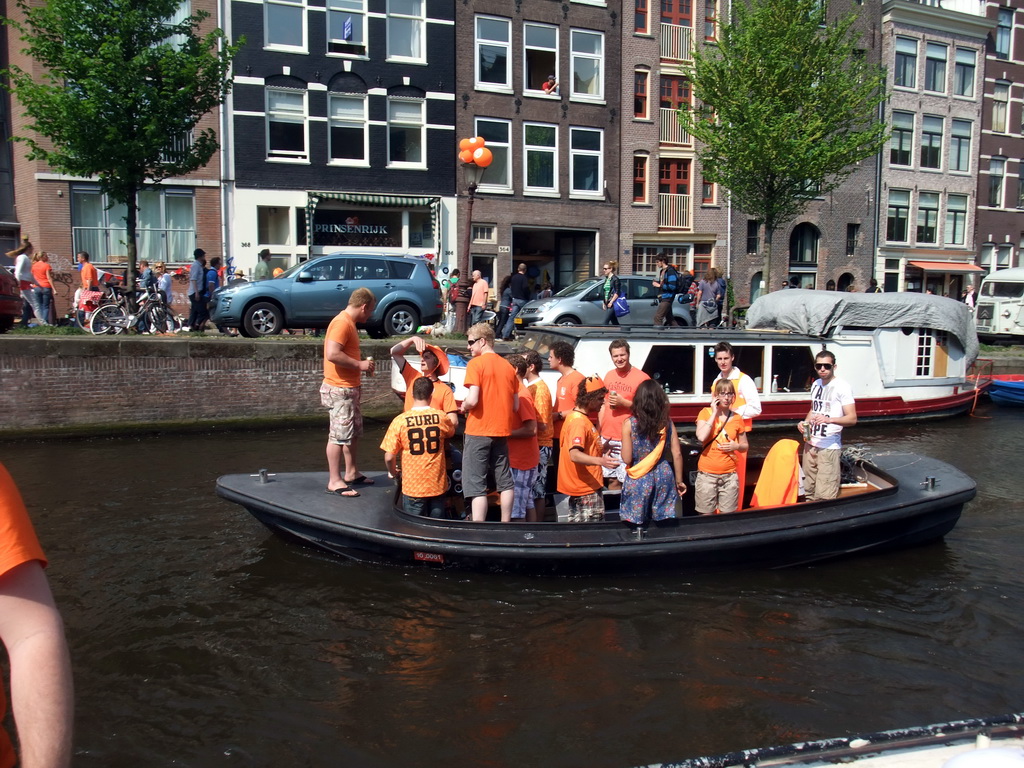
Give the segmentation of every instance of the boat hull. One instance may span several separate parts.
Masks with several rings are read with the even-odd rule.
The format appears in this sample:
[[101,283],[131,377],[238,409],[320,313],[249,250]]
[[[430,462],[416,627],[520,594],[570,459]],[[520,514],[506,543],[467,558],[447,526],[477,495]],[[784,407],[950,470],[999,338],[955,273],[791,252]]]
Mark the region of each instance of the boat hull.
[[[973,480],[943,462],[910,454],[884,454],[871,469],[892,486],[851,498],[747,511],[731,515],[678,518],[637,532],[620,522],[581,524],[545,523],[474,523],[411,517],[395,508],[395,488],[385,474],[375,475],[376,485],[360,488],[360,499],[343,499],[325,494],[326,473],[296,473],[271,476],[266,484],[248,475],[229,475],[217,480],[217,494],[242,506],[271,530],[327,552],[360,561],[535,574],[638,573],[661,570],[692,571],[791,567],[868,552],[911,546],[939,539],[955,527],[965,503],[975,496]],[[939,478],[933,487],[924,487],[927,477]]]
[[1024,406],[1024,381],[999,378],[994,378],[988,391],[990,398],[995,402],[1001,405],[1017,406],[1018,407]]

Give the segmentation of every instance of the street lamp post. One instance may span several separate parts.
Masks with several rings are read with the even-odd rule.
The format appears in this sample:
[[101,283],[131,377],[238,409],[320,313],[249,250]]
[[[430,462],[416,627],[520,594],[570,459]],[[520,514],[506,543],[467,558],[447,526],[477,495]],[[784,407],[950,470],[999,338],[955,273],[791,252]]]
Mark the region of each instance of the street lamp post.
[[463,169],[467,186],[466,222],[462,248],[458,261],[460,276],[455,297],[456,320],[455,329],[456,333],[466,333],[468,329],[468,305],[472,284],[470,268],[470,254],[472,239],[472,217],[476,191],[485,168],[473,163],[463,163]]

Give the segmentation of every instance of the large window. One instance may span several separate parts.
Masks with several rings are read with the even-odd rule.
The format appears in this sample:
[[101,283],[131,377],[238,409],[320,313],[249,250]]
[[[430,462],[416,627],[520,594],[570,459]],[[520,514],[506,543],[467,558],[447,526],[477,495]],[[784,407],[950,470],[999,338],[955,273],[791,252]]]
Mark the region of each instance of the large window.
[[948,46],[929,42],[926,46],[926,63],[924,89],[928,91],[944,93],[946,88],[946,79]]
[[995,47],[997,59],[1007,59],[1010,57],[1014,9],[1001,8],[998,12],[997,27],[995,35]]
[[267,159],[302,161],[308,161],[307,98],[305,91],[267,88],[266,96]]
[[510,70],[511,52],[511,25],[508,19],[480,16],[476,18],[476,85],[481,88],[502,89],[511,89],[511,74]]
[[304,0],[266,0],[264,8],[265,47],[297,51],[306,51],[306,10]]
[[329,136],[329,156],[332,163],[346,165],[368,165],[367,97],[361,94],[330,94],[328,102]]
[[326,8],[328,37],[327,48],[329,53],[334,53],[365,56],[367,52],[366,45],[366,0],[327,0]]
[[968,197],[964,195],[947,195],[947,201],[945,231],[945,243],[949,245],[963,245],[965,241],[965,231]]
[[918,196],[917,242],[923,244],[937,244],[937,228],[940,194],[935,192],[920,192]]
[[992,100],[992,131],[998,133],[1006,133],[1008,124],[1008,109],[1010,84],[1005,81],[997,81],[994,85]]
[[557,193],[557,127],[553,125],[524,123],[524,134],[525,192]]
[[760,221],[753,219],[747,219],[746,250],[747,254],[757,254],[760,249],[760,240],[759,236],[760,226]]
[[949,171],[970,172],[972,122],[968,121],[954,119],[952,122],[949,158]]
[[922,122],[921,144],[920,151],[920,167],[936,169],[941,168],[943,121],[942,117],[924,116]]
[[955,95],[970,97],[974,97],[974,87],[976,72],[976,51],[969,49],[957,48],[955,56],[954,83],[953,87]]
[[569,151],[571,182],[570,192],[578,194],[603,195],[603,133],[600,129],[570,128],[570,146]]
[[542,87],[549,75],[558,73],[558,31],[556,27],[531,23],[525,23],[524,28],[524,89],[528,91],[543,92]]
[[709,41],[715,40],[717,36],[717,19],[718,15],[717,8],[717,0],[705,0],[705,39]]
[[659,194],[689,195],[690,187],[690,159],[660,159],[659,164]]
[[912,148],[914,124],[914,113],[900,112],[894,111],[892,115],[892,131],[890,139],[890,165],[910,166],[912,162]]
[[805,222],[795,226],[790,238],[790,259],[791,265],[798,264],[802,266],[817,265],[820,237],[820,232],[817,227],[812,224]]
[[645,34],[649,32],[649,0],[635,0],[634,21],[634,32]]
[[650,117],[649,108],[649,71],[645,70],[636,70],[634,80],[634,117],[638,119],[647,119]]
[[[176,262],[187,260],[196,244],[194,196],[192,190],[158,186],[147,186],[138,193],[137,254],[139,259],[145,259],[153,263],[157,261]],[[72,223],[73,251],[87,251],[95,262],[107,262],[127,254],[125,221],[127,208],[118,202],[109,207],[112,201],[95,186],[72,187]]]
[[692,27],[692,0],[661,0],[661,23],[687,27]]
[[991,207],[1003,207],[1004,190],[1005,158],[994,157],[990,160],[989,179],[989,188],[988,205]]
[[916,87],[917,47],[917,40],[910,38],[896,37],[896,44],[894,81],[896,86],[911,88]]
[[888,205],[886,239],[891,242],[907,242],[910,194],[909,190],[890,190]]
[[648,203],[648,180],[649,158],[648,154],[641,154],[639,153],[634,155],[633,162],[633,203]]
[[507,120],[484,118],[477,118],[475,122],[475,136],[483,137],[492,154],[492,162],[484,171],[479,186],[494,190],[511,190],[511,177],[510,173],[511,163],[510,151],[511,123]]
[[388,158],[390,166],[405,166],[426,167],[424,101],[420,99],[398,98],[390,98],[388,102]]
[[425,61],[425,0],[388,0],[387,33],[387,57],[392,60],[421,62]]
[[603,73],[604,37],[602,33],[579,30],[572,30],[570,35],[571,71],[571,93],[573,97],[599,100],[603,98]]
[[846,255],[851,256],[855,255],[857,246],[859,240],[860,226],[858,223],[847,223],[846,248]]

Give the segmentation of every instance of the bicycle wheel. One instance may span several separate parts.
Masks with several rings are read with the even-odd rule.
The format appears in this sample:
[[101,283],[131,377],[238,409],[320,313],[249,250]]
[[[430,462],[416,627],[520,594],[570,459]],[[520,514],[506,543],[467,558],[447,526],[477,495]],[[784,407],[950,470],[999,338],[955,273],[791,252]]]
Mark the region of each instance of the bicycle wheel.
[[168,332],[169,314],[166,306],[159,305],[154,305],[147,309],[145,316],[149,330],[153,333],[164,333]]
[[123,332],[128,324],[128,317],[123,307],[115,304],[108,304],[100,307],[94,312],[89,322],[89,331],[95,335],[101,335],[110,333],[119,334]]

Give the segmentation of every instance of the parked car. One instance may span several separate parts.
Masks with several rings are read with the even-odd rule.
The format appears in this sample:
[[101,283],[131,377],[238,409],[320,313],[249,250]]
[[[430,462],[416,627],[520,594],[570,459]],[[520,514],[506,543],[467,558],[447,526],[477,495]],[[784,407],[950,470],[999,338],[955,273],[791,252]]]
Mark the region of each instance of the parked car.
[[[602,325],[607,312],[602,307],[601,294],[603,278],[588,278],[562,289],[552,297],[528,302],[522,309],[514,321],[517,328],[557,325]],[[620,325],[651,325],[659,303],[658,290],[652,284],[652,277],[618,276],[630,308],[630,313],[618,318]],[[672,305],[672,312],[676,322],[688,326],[693,325],[688,302],[680,302],[686,296],[678,295]]]
[[413,334],[420,325],[437,323],[443,313],[440,286],[427,261],[418,257],[369,254],[338,253],[317,257],[293,266],[276,278],[224,287],[214,292],[211,321],[219,327],[236,327],[243,336],[252,337],[278,334],[285,328],[326,328],[334,317],[347,306],[350,294],[358,287],[367,287],[374,293],[377,303],[373,314],[364,327],[373,338]]
[[21,316],[22,306],[22,300],[18,281],[6,267],[0,266],[0,333],[6,332],[12,328],[16,319]]

